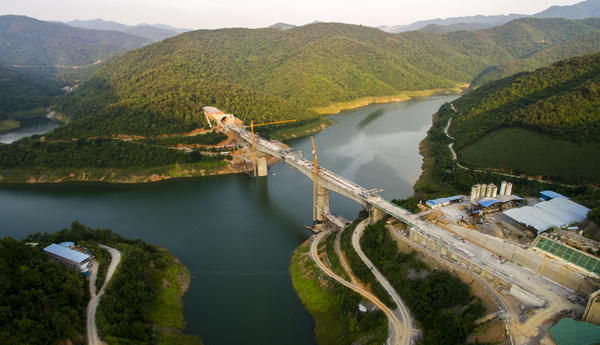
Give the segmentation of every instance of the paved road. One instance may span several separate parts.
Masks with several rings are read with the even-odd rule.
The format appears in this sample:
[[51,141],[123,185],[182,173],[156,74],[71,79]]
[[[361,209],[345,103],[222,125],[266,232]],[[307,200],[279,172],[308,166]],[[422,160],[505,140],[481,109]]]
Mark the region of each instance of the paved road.
[[93,271],[90,280],[90,286],[89,284],[91,298],[87,310],[87,341],[88,345],[100,345],[105,343],[100,340],[97,333],[96,318],[96,311],[100,298],[104,292],[108,282],[111,278],[121,258],[121,252],[113,248],[103,245],[98,245],[101,247],[108,250],[111,255],[111,262],[107,271],[106,278],[99,293],[96,296],[96,289],[95,284],[97,272],[97,264]]
[[399,308],[396,311],[398,317],[402,324],[402,328],[398,334],[400,340],[399,344],[409,345],[413,343],[413,335],[416,330],[414,330],[413,322],[409,310],[396,291],[382,273],[377,269],[366,255],[365,255],[360,246],[360,240],[368,223],[367,219],[358,225],[352,235],[352,245],[359,256],[370,269],[380,283],[390,295]]
[[317,247],[323,238],[329,232],[322,232],[314,236],[310,248],[310,256],[321,270],[326,274],[345,286],[353,290],[369,300],[387,315],[389,326],[389,335],[387,343],[391,345],[403,345],[401,338],[398,334],[404,329],[404,325],[400,321],[393,311],[386,306],[375,296],[368,291],[357,285],[351,283],[338,276],[327,266],[319,259]]

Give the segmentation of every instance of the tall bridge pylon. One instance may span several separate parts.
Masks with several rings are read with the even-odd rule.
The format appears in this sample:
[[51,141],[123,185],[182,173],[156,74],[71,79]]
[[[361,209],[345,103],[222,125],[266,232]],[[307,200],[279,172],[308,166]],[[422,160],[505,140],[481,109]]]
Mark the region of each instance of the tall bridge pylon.
[[[205,108],[206,116],[212,116],[224,130],[236,133],[237,137],[249,144],[254,143],[257,156],[257,170],[258,176],[267,176],[267,156],[270,155],[275,157],[295,168],[313,181],[313,198],[314,220],[321,222],[326,220],[330,214],[329,203],[329,193],[332,191],[358,202],[370,212],[372,222],[382,219],[386,213],[412,226],[416,220],[413,214],[402,208],[383,199],[379,194],[382,190],[364,188],[353,182],[326,169],[317,165],[317,157],[316,146],[313,146],[314,152],[314,162],[305,159],[299,154],[280,142],[267,140],[254,133],[250,132],[235,122],[241,122],[232,115],[225,115],[221,112],[214,116]],[[219,112],[216,108],[207,107],[213,112]]]

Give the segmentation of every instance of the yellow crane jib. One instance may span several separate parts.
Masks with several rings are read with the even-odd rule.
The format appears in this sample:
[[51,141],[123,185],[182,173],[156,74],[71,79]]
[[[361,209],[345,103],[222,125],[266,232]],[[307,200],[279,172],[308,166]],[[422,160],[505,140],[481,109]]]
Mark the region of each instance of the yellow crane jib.
[[257,124],[253,124],[253,121],[252,121],[250,126],[246,125],[241,126],[244,128],[251,127],[263,126],[266,125],[277,124],[293,122],[297,121],[297,119],[292,119],[294,120],[287,120],[272,122]]
[[254,140],[254,127],[259,126],[267,125],[284,123],[293,122],[297,121],[297,119],[292,119],[294,120],[286,120],[273,122],[258,124],[256,126],[252,120],[250,126],[242,126],[244,129],[251,126],[252,144],[253,163],[253,167],[254,177],[256,177],[256,156]]

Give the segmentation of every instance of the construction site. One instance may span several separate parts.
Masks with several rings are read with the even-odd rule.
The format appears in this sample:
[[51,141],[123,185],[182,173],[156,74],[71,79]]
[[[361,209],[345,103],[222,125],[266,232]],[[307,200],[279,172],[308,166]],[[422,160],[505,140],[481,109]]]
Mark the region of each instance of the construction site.
[[[600,260],[596,255],[599,243],[584,240],[575,225],[585,219],[588,209],[557,193],[545,191],[537,198],[523,198],[516,195],[514,185],[504,181],[499,188],[492,183],[474,185],[469,196],[459,195],[430,200],[419,206],[422,212],[413,214],[388,202],[353,183],[321,167],[317,168],[316,149],[313,142],[314,162],[310,162],[291,152],[290,148],[278,142],[265,140],[254,134],[254,123],[244,127],[235,117],[211,108],[204,111],[219,126],[237,133],[237,137],[230,133],[228,143],[235,145],[232,164],[245,167],[246,172],[261,176],[267,176],[267,166],[275,162],[276,156],[300,170],[314,181],[313,189],[314,219],[326,223],[329,210],[328,197],[330,189],[361,203],[368,208],[372,223],[382,219],[387,213],[389,227],[400,245],[419,252],[423,259],[432,261],[431,266],[452,270],[475,289],[487,302],[490,313],[482,322],[495,330],[496,336],[489,338],[489,333],[480,339],[489,343],[567,345],[553,339],[552,330],[561,319],[567,318],[587,325],[586,321],[600,324],[600,303],[596,302],[600,288]],[[571,330],[581,324],[564,326],[564,322],[561,327]]]
[[[503,183],[500,189],[492,185],[475,185],[470,196],[455,196],[428,201],[425,205],[419,205],[422,211],[417,226],[411,227],[393,219],[389,219],[390,227],[399,239],[426,257],[455,271],[471,281],[478,280],[485,286],[495,301],[490,318],[505,325],[506,343],[519,344],[566,344],[553,340],[552,329],[562,318],[569,318],[580,322],[574,325],[569,324],[569,329],[585,326],[586,322],[600,325],[600,291],[600,259],[597,255],[600,243],[581,236],[576,224],[586,219],[580,215],[590,210],[572,202],[562,195],[549,191],[542,192],[540,198],[522,198],[512,194],[513,185]],[[523,211],[516,216],[507,215],[511,210]],[[544,210],[550,210],[552,219],[545,218]]]

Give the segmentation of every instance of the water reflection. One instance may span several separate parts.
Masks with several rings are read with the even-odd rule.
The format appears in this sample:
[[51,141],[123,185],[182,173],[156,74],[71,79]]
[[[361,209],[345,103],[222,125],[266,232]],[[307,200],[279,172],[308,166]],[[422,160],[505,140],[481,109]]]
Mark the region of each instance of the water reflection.
[[45,133],[61,126],[61,123],[56,120],[50,119],[43,117],[35,117],[33,118],[28,118],[20,120],[20,127],[18,128],[2,134],[0,134],[0,143],[9,144],[15,141],[32,135]]

